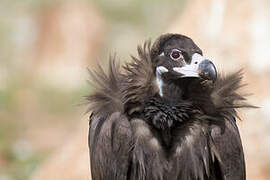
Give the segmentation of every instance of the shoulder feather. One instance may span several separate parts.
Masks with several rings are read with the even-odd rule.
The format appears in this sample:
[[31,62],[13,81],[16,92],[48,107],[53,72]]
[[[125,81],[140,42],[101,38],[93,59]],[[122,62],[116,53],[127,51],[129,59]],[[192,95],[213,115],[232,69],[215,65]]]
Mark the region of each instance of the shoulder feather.
[[241,108],[256,108],[256,106],[250,105],[250,104],[246,102],[246,96],[249,94],[244,94],[240,92],[243,87],[247,85],[242,82],[243,76],[243,70],[240,70],[236,72],[226,76],[220,75],[219,77],[214,84],[211,93],[211,98],[214,105],[219,114],[226,115],[230,114],[231,115],[238,117],[237,114],[236,109]]
[[106,116],[111,114],[114,112],[123,112],[123,104],[121,100],[121,79],[123,78],[120,72],[120,67],[119,62],[115,61],[115,56],[111,56],[110,55],[108,72],[105,72],[103,68],[99,65],[98,66],[96,70],[89,70],[90,78],[89,83],[94,90],[94,92],[87,96],[86,97],[87,102],[89,105],[88,112],[91,111],[99,114],[100,115],[104,115]]

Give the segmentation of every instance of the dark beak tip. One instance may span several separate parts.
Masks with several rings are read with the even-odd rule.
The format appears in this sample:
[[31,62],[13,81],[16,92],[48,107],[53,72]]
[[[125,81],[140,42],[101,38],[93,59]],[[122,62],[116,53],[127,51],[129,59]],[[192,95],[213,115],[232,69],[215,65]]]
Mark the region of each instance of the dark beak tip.
[[217,77],[217,73],[215,65],[209,60],[205,59],[207,60],[204,60],[200,63],[199,68],[200,72],[200,76],[204,79],[213,80],[211,81],[216,81]]

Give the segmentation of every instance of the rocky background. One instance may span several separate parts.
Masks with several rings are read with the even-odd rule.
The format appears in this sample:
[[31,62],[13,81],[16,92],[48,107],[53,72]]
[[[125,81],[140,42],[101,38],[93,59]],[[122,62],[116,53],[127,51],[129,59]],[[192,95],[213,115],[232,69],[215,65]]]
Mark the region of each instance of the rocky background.
[[172,0],[168,1],[156,0],[141,1],[135,0],[76,0],[27,0],[23,1],[15,0],[0,0],[0,180],[24,180],[28,179],[37,180],[62,179],[69,180],[90,179],[89,160],[87,143],[88,115],[84,113],[87,107],[79,105],[83,102],[83,96],[90,92],[91,88],[87,83],[87,68],[92,68],[96,63],[106,66],[108,55],[117,51],[119,61],[129,61],[129,54],[136,54],[136,46],[149,38],[154,39],[162,33],[169,32],[181,33],[190,36],[204,52],[205,56],[214,61],[220,72],[227,73],[243,68],[245,72],[245,82],[249,84],[243,91],[254,94],[249,97],[249,103],[262,107],[258,109],[245,109],[238,112],[243,120],[239,122],[246,157],[247,171],[247,180],[266,180],[270,178],[270,84],[270,2],[266,0],[247,0],[243,1],[223,0]]

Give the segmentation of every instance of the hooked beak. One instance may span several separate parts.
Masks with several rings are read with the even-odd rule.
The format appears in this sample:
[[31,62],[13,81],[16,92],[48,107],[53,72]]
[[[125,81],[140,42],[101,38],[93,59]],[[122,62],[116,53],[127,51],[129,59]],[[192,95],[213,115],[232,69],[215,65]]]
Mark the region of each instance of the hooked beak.
[[217,72],[215,67],[213,63],[209,60],[204,58],[204,57],[197,53],[195,53],[194,55],[193,53],[192,59],[190,64],[185,64],[184,66],[180,67],[174,67],[173,70],[178,73],[182,74],[181,78],[182,77],[199,77],[203,79],[211,80],[215,81],[217,78]]

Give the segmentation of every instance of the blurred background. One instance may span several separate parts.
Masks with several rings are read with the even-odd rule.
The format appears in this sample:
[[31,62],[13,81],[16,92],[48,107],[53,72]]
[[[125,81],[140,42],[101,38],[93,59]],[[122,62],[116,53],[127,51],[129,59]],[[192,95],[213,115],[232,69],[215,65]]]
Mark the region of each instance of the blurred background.
[[247,180],[266,180],[270,178],[270,49],[270,2],[266,0],[247,0],[243,1],[223,0],[171,0],[167,1],[157,0],[26,0],[0,0],[0,180],[43,180],[56,179],[79,180],[90,179],[88,149],[87,145],[88,117],[85,113],[86,107],[77,105],[84,102],[82,97],[92,91],[86,80],[88,79],[87,68],[91,68],[98,62],[105,66],[110,53],[116,52],[120,61],[128,61],[131,54],[136,55],[136,46],[149,38],[153,40],[163,33],[169,32],[180,33],[190,36],[201,48],[206,56],[213,60],[219,71],[225,74],[243,68],[245,72],[245,83],[249,84],[243,91],[254,94],[249,97],[249,103],[262,107],[258,109],[246,109],[239,111],[242,120],[239,124],[246,157],[247,169]]

